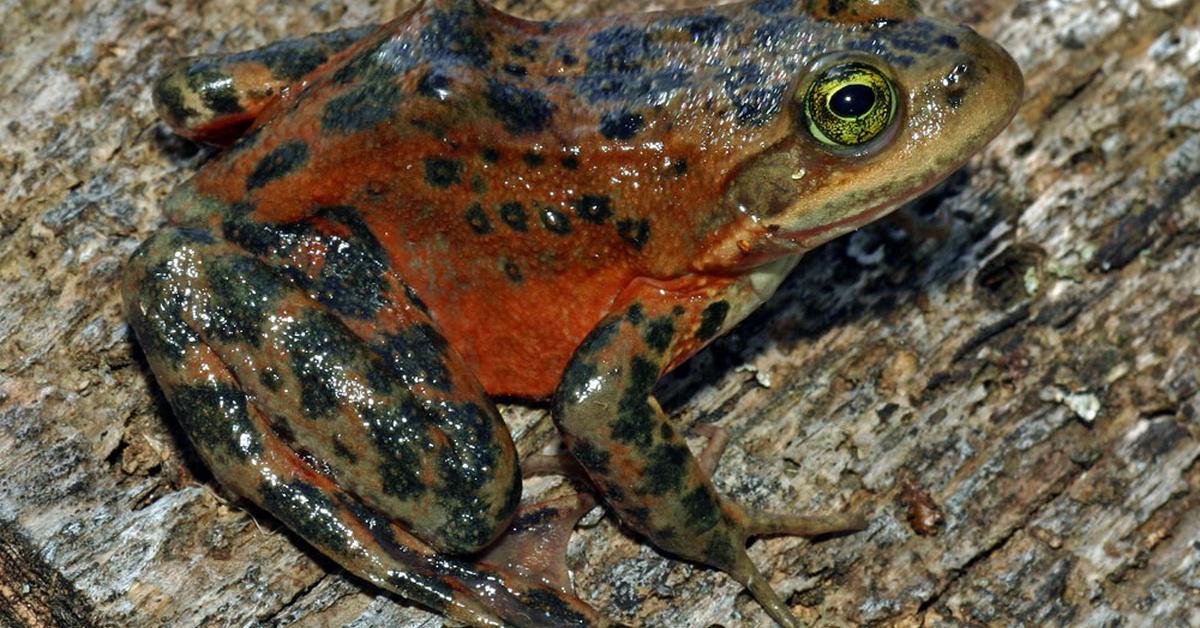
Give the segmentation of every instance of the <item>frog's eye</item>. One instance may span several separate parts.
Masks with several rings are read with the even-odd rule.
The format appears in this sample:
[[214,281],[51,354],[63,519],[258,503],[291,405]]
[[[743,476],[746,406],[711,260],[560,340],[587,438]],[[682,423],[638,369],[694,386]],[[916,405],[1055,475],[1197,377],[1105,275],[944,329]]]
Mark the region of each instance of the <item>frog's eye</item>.
[[863,62],[851,61],[825,68],[812,82],[803,99],[803,108],[810,132],[815,139],[831,147],[850,149],[860,148],[876,139],[891,127],[897,112],[898,95],[893,81],[879,69]]

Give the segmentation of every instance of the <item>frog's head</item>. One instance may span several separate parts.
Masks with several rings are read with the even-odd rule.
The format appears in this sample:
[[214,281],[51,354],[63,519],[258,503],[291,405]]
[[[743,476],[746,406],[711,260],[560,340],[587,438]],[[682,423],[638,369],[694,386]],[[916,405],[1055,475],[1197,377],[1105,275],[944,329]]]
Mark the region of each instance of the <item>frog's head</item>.
[[726,240],[722,258],[739,258],[748,263],[807,250],[876,219],[935,185],[996,136],[1013,117],[1024,92],[1022,74],[1014,61],[1001,47],[964,26],[956,26],[921,15],[912,0],[811,0],[801,9],[816,22],[820,53],[812,56],[791,85],[785,113],[774,123],[782,126],[772,147],[745,160],[734,173],[723,200],[726,210],[742,215],[736,236]]

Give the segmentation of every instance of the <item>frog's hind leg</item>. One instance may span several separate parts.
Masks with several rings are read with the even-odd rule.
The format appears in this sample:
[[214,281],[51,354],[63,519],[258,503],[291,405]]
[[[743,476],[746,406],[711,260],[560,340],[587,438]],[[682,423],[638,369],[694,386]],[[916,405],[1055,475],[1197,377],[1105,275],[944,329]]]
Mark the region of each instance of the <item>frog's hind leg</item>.
[[373,25],[311,35],[303,38],[277,42],[261,48],[239,53],[196,56],[182,59],[167,68],[153,86],[154,101],[160,117],[177,133],[192,140],[220,145],[231,145],[258,117],[267,106],[285,90],[333,57],[377,29]]
[[[748,538],[769,533],[811,535],[862,529],[864,520],[856,515],[789,516],[752,514],[716,493],[705,467],[714,467],[722,445],[719,437],[702,465],[691,453],[684,439],[652,396],[656,382],[675,360],[689,355],[723,328],[731,306],[724,301],[713,301],[710,286],[701,291],[672,292],[655,284],[628,288],[609,317],[602,321],[580,346],[564,374],[555,398],[554,413],[569,451],[582,464],[607,503],[616,511],[622,521],[665,551],[721,569],[746,586],[770,616],[783,626],[792,627],[800,624],[745,553]],[[721,287],[733,295],[740,286]]]
[[603,623],[585,603],[546,582],[465,557],[490,543],[510,523],[520,495],[519,473],[512,443],[492,404],[452,350],[444,344],[416,296],[388,272],[364,226],[345,213],[330,211],[303,225],[275,228],[228,220],[222,238],[205,228],[169,228],[156,233],[130,260],[123,289],[129,318],[154,372],[184,430],[219,482],[262,508],[350,571],[396,593],[473,625],[594,625]]

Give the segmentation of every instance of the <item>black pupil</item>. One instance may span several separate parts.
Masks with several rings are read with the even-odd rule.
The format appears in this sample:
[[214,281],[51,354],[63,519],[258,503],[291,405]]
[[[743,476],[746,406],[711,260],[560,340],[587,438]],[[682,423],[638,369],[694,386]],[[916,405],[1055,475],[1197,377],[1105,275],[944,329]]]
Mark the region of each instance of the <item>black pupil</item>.
[[860,84],[852,84],[844,87],[835,92],[829,103],[830,110],[838,116],[844,118],[856,118],[864,115],[870,111],[875,104],[875,91],[868,86]]

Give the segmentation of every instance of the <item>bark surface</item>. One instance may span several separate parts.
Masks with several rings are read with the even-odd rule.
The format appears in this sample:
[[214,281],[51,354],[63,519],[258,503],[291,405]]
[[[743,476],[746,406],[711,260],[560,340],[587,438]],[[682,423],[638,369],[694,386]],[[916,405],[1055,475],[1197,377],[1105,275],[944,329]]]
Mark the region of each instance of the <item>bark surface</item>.
[[[758,541],[751,553],[803,619],[828,623],[927,623],[1200,625],[1200,71],[1200,7],[1187,0],[1032,2],[1028,0],[926,0],[926,10],[970,24],[1010,49],[1027,74],[1028,99],[1012,126],[957,176],[910,211],[945,228],[945,239],[915,239],[892,224],[874,225],[814,252],[762,310],[662,384],[664,403],[686,429],[710,422],[731,430],[733,441],[716,477],[721,489],[751,506],[781,510],[862,510],[872,517],[868,531],[815,543],[789,538]],[[126,257],[161,221],[161,199],[212,154],[171,135],[152,112],[149,82],[170,60],[186,54],[249,48],[292,35],[378,21],[399,8],[371,1],[290,3],[0,0],[0,374],[0,623],[47,625],[330,624],[436,626],[442,621],[339,571],[263,514],[229,502],[190,451],[129,333],[116,288]],[[578,592],[609,617],[637,625],[769,626],[764,613],[725,575],[664,557],[595,513],[573,539],[569,556]],[[503,8],[532,18],[562,17],[700,4],[696,2],[514,0]],[[554,443],[553,425],[540,409],[507,407],[523,455]],[[563,491],[554,480],[538,480],[528,493]]]

